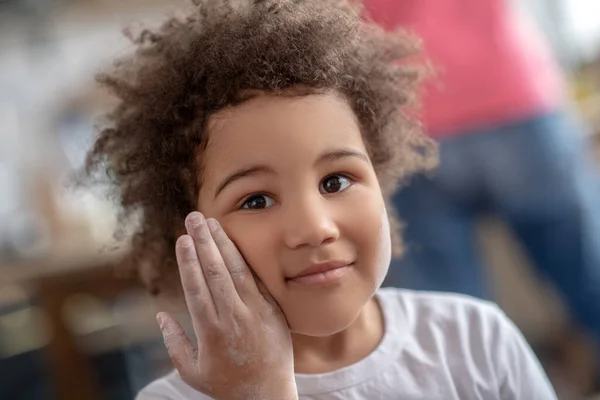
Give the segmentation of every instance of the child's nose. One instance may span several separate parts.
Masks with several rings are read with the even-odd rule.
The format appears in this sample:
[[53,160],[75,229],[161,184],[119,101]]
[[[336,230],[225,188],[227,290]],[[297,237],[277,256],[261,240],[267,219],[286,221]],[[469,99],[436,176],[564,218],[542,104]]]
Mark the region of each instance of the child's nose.
[[283,223],[285,227],[284,238],[286,245],[290,248],[296,248],[304,246],[317,247],[327,243],[336,241],[339,237],[339,231],[332,212],[326,203],[327,199],[319,198],[308,199],[300,204],[289,208],[285,214],[285,219]]

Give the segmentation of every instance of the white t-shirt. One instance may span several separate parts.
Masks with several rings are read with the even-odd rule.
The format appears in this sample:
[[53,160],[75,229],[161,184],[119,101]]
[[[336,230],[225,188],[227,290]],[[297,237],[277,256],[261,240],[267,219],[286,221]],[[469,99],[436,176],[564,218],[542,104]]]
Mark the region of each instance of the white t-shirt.
[[[539,363],[519,331],[498,307],[491,303],[460,295],[420,292],[387,288],[377,291],[377,297],[384,314],[385,330],[383,339],[371,354],[357,363],[329,373],[319,374],[296,374],[296,382],[300,400],[472,400],[556,400],[556,396]],[[178,373],[174,372],[148,385],[138,395],[137,400],[209,400],[210,398],[195,391],[182,381]]]

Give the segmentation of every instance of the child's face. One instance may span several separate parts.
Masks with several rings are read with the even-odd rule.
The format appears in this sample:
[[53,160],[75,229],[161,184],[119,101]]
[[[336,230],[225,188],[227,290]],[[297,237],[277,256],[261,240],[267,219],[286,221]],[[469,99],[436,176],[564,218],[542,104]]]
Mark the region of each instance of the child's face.
[[[198,208],[207,217],[216,218],[236,244],[248,263],[280,305],[293,332],[313,336],[323,336],[337,333],[350,325],[381,283],[387,271],[391,256],[390,233],[384,202],[375,172],[369,160],[355,116],[345,101],[338,95],[332,93],[301,97],[259,96],[237,107],[219,112],[209,122],[209,142],[206,152]],[[332,268],[338,263],[346,266],[327,273],[295,278],[313,267]]]

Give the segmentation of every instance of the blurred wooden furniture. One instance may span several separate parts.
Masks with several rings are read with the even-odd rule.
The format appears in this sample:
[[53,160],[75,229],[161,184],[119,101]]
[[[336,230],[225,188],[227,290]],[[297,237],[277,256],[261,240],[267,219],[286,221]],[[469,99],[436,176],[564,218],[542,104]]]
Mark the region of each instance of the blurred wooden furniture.
[[65,258],[58,258],[17,264],[0,268],[0,288],[7,283],[16,283],[28,285],[38,302],[38,307],[43,310],[49,320],[51,335],[50,341],[46,349],[48,368],[58,398],[62,400],[93,400],[101,398],[101,390],[94,375],[93,369],[65,318],[65,304],[72,295],[84,293],[109,301],[113,300],[125,291],[134,288],[135,283],[115,278],[113,268],[116,257],[112,256],[100,257],[96,255],[82,255]]

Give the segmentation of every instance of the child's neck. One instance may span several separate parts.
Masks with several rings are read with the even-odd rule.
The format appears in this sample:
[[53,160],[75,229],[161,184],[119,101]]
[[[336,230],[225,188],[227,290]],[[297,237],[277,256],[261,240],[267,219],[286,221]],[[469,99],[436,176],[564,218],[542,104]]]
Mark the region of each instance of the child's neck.
[[364,358],[374,350],[382,339],[384,332],[384,319],[378,301],[373,297],[363,308],[357,319],[346,329],[334,335],[325,337],[313,337],[296,334],[292,334],[295,370],[296,373],[314,374],[330,372],[352,364]]

